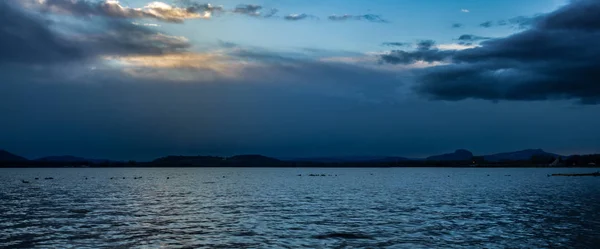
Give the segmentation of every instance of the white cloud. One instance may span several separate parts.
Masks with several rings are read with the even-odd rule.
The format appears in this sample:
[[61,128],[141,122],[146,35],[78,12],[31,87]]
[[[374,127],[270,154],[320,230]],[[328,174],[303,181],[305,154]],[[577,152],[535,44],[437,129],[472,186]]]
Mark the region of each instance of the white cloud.
[[478,47],[478,45],[466,45],[454,43],[449,43],[451,44],[442,44],[436,45],[437,48],[441,50],[463,50]]
[[160,25],[152,23],[142,23],[132,22],[133,25],[141,26],[154,27],[160,27]]
[[123,6],[118,0],[109,0],[90,2],[92,1],[74,0],[42,0],[32,1],[24,0],[24,5],[28,7],[37,7],[43,10],[58,13],[85,16],[104,16],[122,18],[150,18],[162,21],[171,22],[182,22],[187,19],[209,19],[214,11],[218,11],[223,10],[219,7],[214,7],[210,5],[205,5],[192,8],[180,8],[161,2],[151,2],[142,8],[134,8]]
[[467,9],[461,9],[461,12],[465,13],[469,13],[471,11]]

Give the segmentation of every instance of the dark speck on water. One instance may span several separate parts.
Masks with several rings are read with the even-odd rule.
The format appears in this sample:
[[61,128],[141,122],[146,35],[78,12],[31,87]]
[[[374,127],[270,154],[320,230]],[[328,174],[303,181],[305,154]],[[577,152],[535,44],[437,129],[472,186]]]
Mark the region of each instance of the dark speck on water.
[[[546,177],[553,174],[589,174],[589,169],[532,168],[487,169],[483,168],[279,168],[106,168],[6,169],[0,171],[0,248],[597,248],[600,243],[600,177]],[[21,183],[40,175],[54,175],[56,180]],[[115,181],[125,175],[145,180]],[[94,181],[80,181],[89,177]]]

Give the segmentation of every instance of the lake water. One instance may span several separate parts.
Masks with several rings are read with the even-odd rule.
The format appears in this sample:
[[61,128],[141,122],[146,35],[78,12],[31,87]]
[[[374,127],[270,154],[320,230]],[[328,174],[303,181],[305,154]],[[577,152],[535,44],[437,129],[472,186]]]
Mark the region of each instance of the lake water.
[[[596,169],[512,169],[434,168],[380,168],[376,169],[288,168],[136,168],[88,169],[0,169],[0,247],[15,248],[29,247],[50,248],[296,248],[537,248],[598,248],[600,244],[600,177],[546,177],[551,173],[592,172]],[[311,178],[310,173],[328,175]]]

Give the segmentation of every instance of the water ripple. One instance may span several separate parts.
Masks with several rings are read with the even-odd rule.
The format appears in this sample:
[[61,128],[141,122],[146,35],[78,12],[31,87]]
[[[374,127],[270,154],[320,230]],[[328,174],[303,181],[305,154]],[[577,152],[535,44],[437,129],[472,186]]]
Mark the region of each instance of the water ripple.
[[[600,244],[600,178],[547,178],[546,175],[561,169],[276,169],[196,169],[182,168],[178,169],[0,169],[0,247],[15,248],[158,248],[428,248],[593,248]],[[310,173],[332,175],[338,177],[308,177]],[[20,179],[27,179],[31,184],[22,184]]]

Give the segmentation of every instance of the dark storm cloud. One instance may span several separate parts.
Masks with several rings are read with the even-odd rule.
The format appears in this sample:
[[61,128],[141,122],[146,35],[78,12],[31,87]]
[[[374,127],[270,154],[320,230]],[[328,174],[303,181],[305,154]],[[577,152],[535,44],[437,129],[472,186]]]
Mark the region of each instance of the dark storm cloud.
[[99,24],[100,31],[94,32],[84,31],[73,37],[59,34],[52,30],[52,23],[34,14],[25,12],[10,3],[2,2],[0,6],[0,52],[0,62],[11,63],[38,64],[46,64],[59,62],[92,59],[100,55],[158,54],[178,52],[187,49],[190,45],[186,39],[181,37],[175,37],[157,33],[150,28],[116,20],[108,20]]
[[96,1],[74,0],[47,0],[40,2],[35,2],[34,5],[38,5],[43,11],[49,11],[74,15],[79,16],[101,16],[115,18],[150,18],[166,22],[180,23],[187,19],[200,18],[210,18],[205,14],[222,11],[222,7],[216,7],[209,4],[202,4],[190,3],[191,5],[186,8],[181,8],[160,2],[152,2],[142,8],[131,8],[126,6],[122,6],[118,1]]
[[103,25],[103,33],[87,35],[85,39],[80,42],[80,46],[93,54],[102,55],[157,55],[170,53],[185,52],[191,45],[187,39],[182,37],[171,36],[159,33],[147,27],[139,26],[126,22],[110,20]]
[[537,21],[537,25],[539,29],[560,30],[572,30],[577,31],[598,32],[600,29],[600,1],[594,0],[574,0],[574,2],[556,11],[549,14]]
[[6,62],[39,64],[37,63],[52,63],[64,61],[76,60],[84,57],[83,52],[79,49],[70,41],[53,33],[47,27],[53,24],[49,21],[41,19],[19,10],[14,6],[8,2],[0,2],[0,63]]
[[[536,100],[559,99],[576,99],[585,104],[599,104],[600,95],[600,47],[595,45],[600,43],[600,1],[590,0],[575,1],[553,12],[539,17],[530,29],[504,38],[491,39],[480,43],[481,47],[454,52],[451,58],[454,64],[429,68],[422,71],[416,87],[418,92],[434,99],[451,100],[459,100],[471,98],[493,100]],[[404,57],[391,57],[398,61],[407,62],[421,52],[404,52]],[[383,56],[383,60],[389,62],[395,61]]]
[[417,46],[416,50],[412,51],[398,50],[393,50],[388,53],[384,54],[380,56],[381,61],[385,63],[396,64],[410,64],[414,63],[418,61],[423,61],[431,63],[433,62],[446,61],[454,55],[455,51],[449,50],[441,50],[435,47],[435,41],[431,40],[425,40],[417,42],[416,46]]
[[384,19],[379,15],[372,14],[356,15],[352,15],[347,14],[343,15],[331,15],[327,18],[332,21],[337,21],[358,20],[362,20],[372,22],[385,23],[389,22],[388,21]]

